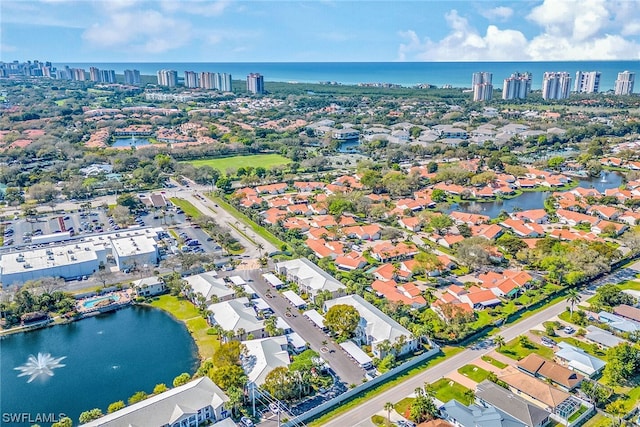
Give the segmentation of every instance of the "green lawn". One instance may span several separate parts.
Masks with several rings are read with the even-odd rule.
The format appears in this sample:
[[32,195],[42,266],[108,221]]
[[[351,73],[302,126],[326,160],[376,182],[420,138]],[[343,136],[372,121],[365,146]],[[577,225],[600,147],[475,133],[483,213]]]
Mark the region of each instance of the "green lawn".
[[604,415],[599,413],[593,417],[588,420],[584,425],[583,423],[583,427],[608,427],[612,425],[612,420],[608,418]]
[[489,375],[489,371],[472,364],[461,367],[458,371],[459,373],[469,378],[477,383],[484,381]]
[[485,355],[484,355],[480,358],[484,361],[500,369],[504,369],[509,365],[505,363],[504,363],[489,356]]
[[469,405],[473,400],[468,392],[471,390],[454,381],[447,378],[443,378],[432,384],[432,385],[437,399],[445,403],[453,399],[457,400],[465,405]]
[[187,216],[196,219],[203,215],[192,203],[184,199],[176,198],[171,198],[170,201],[184,211]]
[[498,349],[497,351],[516,360],[520,360],[532,353],[535,353],[552,361],[554,355],[553,349],[531,342],[531,345],[526,347],[522,346],[518,337]]
[[424,363],[407,371],[372,389],[365,392],[351,400],[344,402],[334,409],[314,420],[305,424],[310,427],[320,427],[330,420],[350,410],[361,403],[370,399],[374,396],[385,391],[414,376],[463,351],[465,347],[454,347],[449,346],[441,348],[440,353],[435,356]]
[[183,298],[170,295],[163,295],[152,300],[151,306],[164,310],[171,314],[177,319],[185,323],[186,326],[196,343],[201,360],[205,360],[212,357],[214,351],[220,344],[216,335],[208,335],[207,332],[210,328],[206,321],[191,302]]
[[404,416],[408,415],[408,411],[415,400],[416,399],[411,397],[407,397],[397,402],[394,406],[395,411],[402,416]]
[[225,174],[227,169],[230,168],[237,169],[241,167],[256,167],[260,166],[265,168],[269,168],[273,166],[287,164],[291,162],[291,160],[278,154],[260,154],[256,155],[238,156],[196,160],[187,162],[196,167],[207,165],[219,170],[221,173]]
[[640,291],[640,282],[636,281],[628,281],[617,284],[619,288],[623,290],[633,290]]

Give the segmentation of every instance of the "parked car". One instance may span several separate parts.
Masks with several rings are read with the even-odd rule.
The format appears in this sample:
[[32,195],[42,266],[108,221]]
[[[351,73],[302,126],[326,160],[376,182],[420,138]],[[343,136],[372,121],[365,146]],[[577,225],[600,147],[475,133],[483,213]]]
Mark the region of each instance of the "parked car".
[[566,326],[564,329],[564,332],[567,334],[572,334],[576,331],[575,330],[574,328],[570,326]]
[[253,421],[249,418],[245,416],[240,419],[240,422],[243,426],[248,427],[253,427],[254,425]]

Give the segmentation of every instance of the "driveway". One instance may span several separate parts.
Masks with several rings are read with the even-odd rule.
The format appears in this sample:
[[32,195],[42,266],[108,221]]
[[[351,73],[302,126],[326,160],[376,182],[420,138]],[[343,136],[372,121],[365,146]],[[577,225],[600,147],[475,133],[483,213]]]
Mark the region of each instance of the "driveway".
[[[266,270],[256,269],[252,270],[237,270],[227,274],[232,275],[239,275],[250,285],[259,296],[265,300],[274,311],[276,315],[282,318],[320,355],[346,384],[361,384],[365,376],[365,371],[343,351],[341,347],[337,344],[326,334],[318,328],[297,309],[295,308],[263,279],[262,275]],[[271,298],[267,297],[267,291],[270,291]]]

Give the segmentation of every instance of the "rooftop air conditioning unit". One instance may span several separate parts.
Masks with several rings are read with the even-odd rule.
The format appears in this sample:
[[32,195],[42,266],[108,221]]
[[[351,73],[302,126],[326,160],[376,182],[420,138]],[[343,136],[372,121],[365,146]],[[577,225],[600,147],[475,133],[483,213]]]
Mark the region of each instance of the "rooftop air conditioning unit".
[[32,265],[28,263],[25,263],[24,266],[25,270],[26,269],[32,268]]

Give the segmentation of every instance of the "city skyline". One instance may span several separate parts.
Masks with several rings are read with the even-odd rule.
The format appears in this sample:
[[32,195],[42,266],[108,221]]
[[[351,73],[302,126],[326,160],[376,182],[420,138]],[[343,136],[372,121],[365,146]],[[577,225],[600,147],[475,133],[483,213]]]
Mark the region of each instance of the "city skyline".
[[183,2],[132,0],[107,1],[47,0],[20,1],[8,0],[3,2],[0,18],[0,54],[4,61],[13,58],[24,60],[47,56],[56,62],[162,61],[245,62],[489,61],[615,60],[640,58],[640,10],[631,2],[593,0],[584,2],[549,0],[529,2],[483,1],[448,2],[442,1],[417,2],[359,1],[194,1]]

